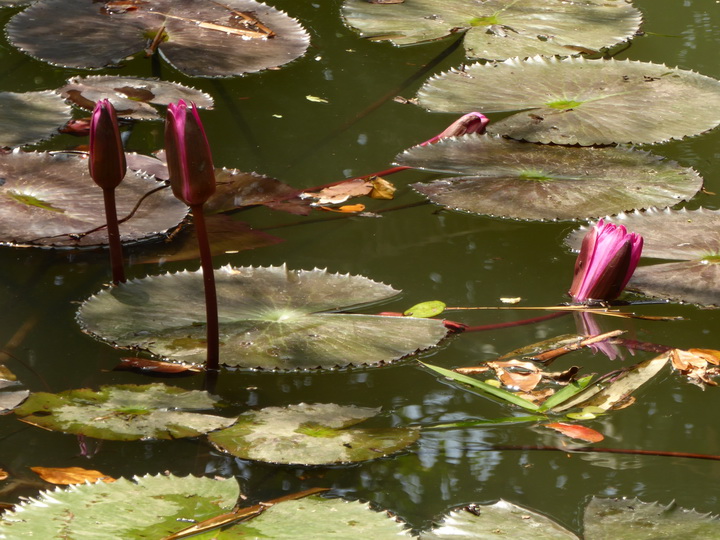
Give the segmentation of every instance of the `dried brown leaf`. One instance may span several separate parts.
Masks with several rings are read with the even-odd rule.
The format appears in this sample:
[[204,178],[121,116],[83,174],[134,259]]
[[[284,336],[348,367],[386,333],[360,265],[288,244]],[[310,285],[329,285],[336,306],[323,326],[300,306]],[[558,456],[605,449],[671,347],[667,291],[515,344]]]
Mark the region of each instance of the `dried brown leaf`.
[[62,485],[82,484],[86,482],[95,482],[101,480],[106,483],[113,483],[115,479],[99,471],[84,469],[79,467],[57,468],[38,467],[30,467],[35,472],[45,481],[53,484]]

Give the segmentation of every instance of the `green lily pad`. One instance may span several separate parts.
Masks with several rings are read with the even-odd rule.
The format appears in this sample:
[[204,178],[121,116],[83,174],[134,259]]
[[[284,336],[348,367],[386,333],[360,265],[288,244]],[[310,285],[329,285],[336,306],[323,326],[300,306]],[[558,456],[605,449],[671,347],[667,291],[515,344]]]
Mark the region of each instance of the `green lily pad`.
[[656,502],[648,503],[635,499],[606,499],[593,497],[585,510],[584,518],[585,524],[585,539],[590,540],[615,540],[619,538],[630,540],[651,538],[655,540],[684,538],[707,539],[720,537],[720,519],[710,514],[705,514],[679,507],[674,503],[663,505]]
[[[225,266],[215,271],[220,325],[220,362],[226,365],[246,368],[291,369],[331,368],[369,364],[380,365],[436,345],[447,333],[441,320],[339,313],[340,309],[386,300],[399,292],[389,286],[360,276],[332,274],[324,270],[290,270],[283,266],[262,268]],[[134,280],[102,291],[84,302],[79,311],[78,318],[84,330],[118,347],[138,347],[162,357],[200,364],[205,362],[205,304],[201,272],[186,271]]]
[[[199,523],[230,514],[240,496],[240,489],[235,478],[215,478],[181,477],[170,475],[145,476],[129,480],[121,478],[112,483],[99,482],[42,492],[38,497],[19,504],[11,511],[5,512],[0,520],[0,536],[8,538],[79,539],[108,540],[137,538],[158,539],[181,533],[193,523]],[[306,538],[371,538],[376,539],[410,537],[403,522],[385,513],[372,510],[367,503],[311,497],[269,503],[248,514],[244,521],[191,536],[199,540],[227,540],[255,538],[289,539]]]
[[187,527],[186,519],[201,521],[232,510],[241,492],[235,478],[219,479],[201,478],[192,476],[180,477],[169,475],[147,475],[129,480],[121,478],[113,483],[98,482],[42,492],[38,497],[19,504],[11,511],[3,513],[0,523],[0,535],[9,538],[23,538],[32,537],[48,539],[70,538],[79,539],[108,540],[122,538],[161,538]]
[[129,385],[104,386],[98,391],[87,389],[70,390],[55,394],[41,392],[32,394],[15,412],[22,421],[51,430],[109,440],[171,439],[196,436],[232,425],[236,420],[197,412],[216,408],[218,402],[205,391],[190,391],[161,384]]
[[188,102],[193,102],[197,107],[211,109],[214,101],[208,94],[181,84],[154,79],[112,76],[92,76],[82,77],[78,76],[69,79],[67,84],[57,90],[60,95],[78,107],[92,111],[96,103],[102,99],[108,99],[114,107],[119,117],[130,118],[141,120],[154,120],[163,118],[152,105],[167,105],[182,99]]
[[266,538],[275,540],[320,539],[375,539],[379,540],[411,537],[404,523],[390,514],[373,510],[367,503],[345,501],[341,499],[326,499],[314,496],[275,504],[253,519],[238,524],[222,532],[217,536],[218,540],[243,540],[251,538]]
[[[648,257],[676,260],[680,262],[637,267],[628,287],[645,295],[674,301],[687,302],[707,306],[720,306],[720,238],[720,211],[700,208],[696,210],[666,210],[650,209],[646,211],[623,214],[606,219],[611,222],[621,224],[643,236],[644,242],[642,257]],[[577,251],[588,228],[584,227],[573,232],[566,240],[567,245]]]
[[349,428],[379,414],[380,409],[332,404],[300,404],[283,407],[270,407],[242,414],[232,427],[215,432],[208,439],[221,450],[241,458],[283,464],[323,465],[364,461],[386,456],[407,448],[417,440],[420,432],[415,428]]
[[579,539],[576,535],[567,530],[554,521],[540,514],[506,501],[501,500],[491,505],[471,505],[452,511],[443,518],[433,530],[420,533],[419,540],[456,540],[471,539],[476,540],[504,538],[511,538],[515,540],[546,540]]
[[413,188],[437,204],[462,211],[520,219],[551,220],[565,220],[614,214],[627,210],[652,206],[669,206],[691,198],[702,188],[702,179],[695,171],[649,153],[619,148],[573,148],[528,144],[493,136],[475,134],[441,140],[436,144],[414,147],[399,155],[395,161],[399,165],[463,176],[413,184]]
[[[0,179],[4,180],[0,187],[0,243],[20,246],[59,247],[89,247],[106,245],[108,241],[105,225],[103,192],[90,177],[86,155],[55,153],[16,153],[0,154]],[[128,170],[126,177],[116,190],[117,213],[120,219],[126,218],[143,198],[136,212],[129,219],[119,224],[122,242],[135,242],[159,236],[178,225],[186,216],[188,208],[172,195],[169,189],[161,189],[144,198],[146,194],[162,186],[152,179]]]
[[22,93],[0,92],[0,124],[2,128],[0,132],[0,147],[16,147],[41,141],[57,134],[57,130],[71,119],[71,110],[58,95],[50,91],[39,91]]
[[398,46],[435,40],[465,30],[465,46],[468,57],[493,60],[538,55],[573,55],[608,47],[629,39],[637,32],[641,21],[640,12],[627,2],[592,0],[580,2],[558,2],[554,0],[487,0],[480,2],[473,0],[406,0],[399,3],[369,2],[365,0],[346,0],[342,12],[346,24],[358,30],[362,36],[377,40],[388,40]]
[[89,2],[85,0],[49,0],[33,4],[12,18],[6,28],[10,43],[33,57],[57,66],[81,68],[100,68],[115,64],[147,48],[149,43],[164,29],[163,37],[157,40],[157,48],[162,57],[185,75],[200,77],[224,77],[240,75],[282,65],[304,54],[309,44],[309,36],[298,22],[281,11],[253,0],[226,0],[219,2],[208,0],[144,0],[128,6],[122,2]]
[[626,60],[586,60],[582,58],[547,58],[536,56],[524,61],[516,58],[493,64],[475,64],[431,78],[418,92],[419,105],[431,111],[462,113],[469,111],[494,112],[520,111],[489,126],[488,132],[533,142],[588,146],[618,143],[655,143],[699,134],[720,125],[720,81],[697,73],[657,64]]

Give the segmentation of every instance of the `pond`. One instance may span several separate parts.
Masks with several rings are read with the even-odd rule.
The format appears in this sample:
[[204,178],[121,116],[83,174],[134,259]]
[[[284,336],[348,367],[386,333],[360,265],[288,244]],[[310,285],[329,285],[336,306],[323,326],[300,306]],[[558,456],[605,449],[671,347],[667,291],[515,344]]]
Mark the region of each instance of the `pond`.
[[[328,496],[363,501],[400,517],[415,530],[425,529],[449,509],[471,503],[486,504],[502,499],[545,514],[576,533],[582,532],[583,510],[591,497],[634,497],[717,514],[720,463],[672,456],[572,452],[573,446],[587,446],[539,425],[543,422],[432,429],[432,424],[520,416],[521,410],[446,380],[420,365],[417,360],[447,368],[477,365],[523,346],[578,330],[572,315],[526,325],[452,335],[438,346],[383,367],[294,372],[222,370],[215,391],[235,412],[301,403],[332,403],[382,408],[370,427],[423,426],[418,442],[391,456],[348,465],[318,466],[277,465],[235,458],[212,448],[204,437],[164,441],[88,442],[95,454],[82,457],[76,435],[47,431],[19,422],[13,413],[0,418],[0,467],[10,474],[0,485],[4,502],[14,503],[53,486],[39,480],[29,467],[85,467],[116,478],[160,474],[237,477],[248,505],[315,487],[329,488]],[[428,77],[461,65],[465,60],[462,46],[442,57],[455,37],[404,48],[363,39],[342,23],[339,0],[275,1],[270,3],[299,20],[312,36],[307,54],[279,69],[225,79],[189,77],[162,63],[136,57],[121,68],[98,71],[103,74],[161,78],[203,90],[215,99],[214,109],[201,111],[216,166],[258,172],[302,189],[389,168],[397,154],[440,132],[459,115],[430,112],[392,98],[412,98]],[[437,178],[435,172],[407,171],[388,177],[397,188],[393,201],[361,199],[373,216],[347,215],[318,211],[303,217],[255,206],[232,216],[283,241],[248,251],[242,244],[214,260],[215,266],[275,266],[361,275],[403,291],[384,304],[363,309],[363,313],[402,312],[421,301],[440,300],[450,306],[503,306],[501,298],[521,298],[519,306],[552,306],[566,301],[576,256],[563,244],[566,236],[584,222],[511,220],[454,211],[432,204],[408,185]],[[202,375],[166,379],[112,369],[129,354],[83,334],[76,320],[77,306],[111,281],[105,252],[2,247],[0,251],[0,344],[4,362],[32,392],[54,392],[105,385],[164,383],[188,389],[203,389]],[[634,404],[582,423],[604,435],[597,447],[720,455],[720,432],[714,416],[715,387],[700,388],[667,367],[636,393]],[[719,78],[720,10],[712,0],[636,0],[645,33],[614,58],[656,62]],[[623,330],[633,339],[682,348],[718,349],[718,312],[686,303],[639,305],[632,311],[646,315],[683,317],[676,321],[601,318],[602,331]],[[720,129],[697,136],[642,148],[696,170],[704,178],[704,190],[683,206],[716,209],[720,182]],[[22,54],[3,38],[0,42],[0,91],[22,92],[59,88],[72,76],[90,71],[53,67]],[[583,374],[608,372],[655,356],[642,350],[612,361],[587,349],[559,358],[552,370],[581,366]],[[199,267],[199,260],[139,264],[142,247],[129,249],[127,271],[129,279]],[[489,325],[543,315],[534,311],[486,311],[446,312],[448,318],[471,325]],[[127,150],[147,154],[163,146],[162,122],[137,122],[127,142]],[[88,140],[61,134],[31,148],[42,150],[70,150]],[[2,26],[21,8],[1,8]],[[488,114],[492,124],[506,115]]]

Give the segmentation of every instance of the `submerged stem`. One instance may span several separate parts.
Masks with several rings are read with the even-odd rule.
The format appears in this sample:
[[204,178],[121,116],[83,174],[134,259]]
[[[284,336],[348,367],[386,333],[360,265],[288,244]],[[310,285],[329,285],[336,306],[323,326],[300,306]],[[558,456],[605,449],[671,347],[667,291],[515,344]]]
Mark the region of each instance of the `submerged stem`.
[[206,312],[207,348],[206,371],[217,371],[219,367],[219,329],[217,299],[212,258],[203,208],[202,204],[190,206],[192,213],[199,247],[205,294]]
[[112,271],[113,281],[115,285],[126,281],[123,264],[123,258],[116,207],[115,196],[115,188],[103,189],[103,193],[110,255]]

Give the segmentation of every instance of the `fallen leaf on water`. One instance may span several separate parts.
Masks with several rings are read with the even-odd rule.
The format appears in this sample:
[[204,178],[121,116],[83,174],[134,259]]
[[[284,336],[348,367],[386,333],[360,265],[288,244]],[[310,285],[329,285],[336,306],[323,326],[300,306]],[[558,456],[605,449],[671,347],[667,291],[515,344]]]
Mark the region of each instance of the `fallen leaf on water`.
[[306,98],[309,101],[319,103],[330,103],[326,99],[311,95],[307,95]]
[[7,479],[9,476],[9,475],[5,470],[1,469],[0,470],[0,481],[3,480]]
[[370,194],[373,188],[372,183],[362,179],[350,179],[322,189],[317,192],[304,192],[301,197],[317,198],[316,204],[320,205],[335,204],[339,204],[352,197],[364,196]]
[[509,304],[515,304],[519,303],[522,299],[521,297],[501,297],[500,300],[502,303]]
[[502,383],[506,386],[516,388],[524,392],[529,392],[533,390],[542,379],[542,374],[534,364],[516,360],[489,362],[486,364],[493,369]]
[[115,479],[98,471],[85,469],[78,467],[56,468],[39,467],[31,467],[31,469],[41,477],[45,481],[53,484],[64,485],[83,484],[87,481],[93,483],[100,480],[106,483],[110,483],[115,482]]
[[514,394],[534,403],[539,405],[546,401],[546,400],[556,392],[551,388],[545,388],[540,390],[534,390],[527,392],[517,392]]
[[716,365],[720,365],[720,351],[717,350],[707,349],[692,348],[687,351],[699,357],[705,359],[709,363]]
[[333,208],[325,206],[320,206],[319,208],[325,211],[340,213],[357,213],[361,212],[365,210],[365,205],[361,204],[356,204],[354,205],[349,205],[341,206],[337,208]]
[[396,190],[395,186],[390,182],[380,177],[375,177],[371,179],[372,189],[370,193],[370,197],[376,199],[389,200],[394,198],[394,194]]
[[112,369],[115,370],[137,370],[143,372],[159,373],[174,374],[188,372],[203,372],[202,367],[194,364],[178,363],[166,362],[136,357],[122,358],[119,364]]
[[670,354],[672,365],[677,371],[686,376],[692,383],[704,389],[704,385],[717,386],[717,383],[711,379],[708,373],[708,368],[709,358],[711,363],[716,364],[718,359],[711,354],[699,349],[685,350],[677,349],[673,349]]
[[587,427],[580,425],[557,422],[555,423],[543,424],[543,426],[557,431],[566,436],[592,443],[602,441],[605,437],[597,431]]

